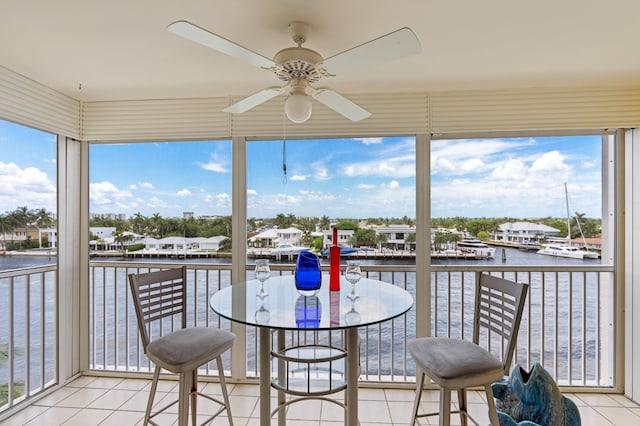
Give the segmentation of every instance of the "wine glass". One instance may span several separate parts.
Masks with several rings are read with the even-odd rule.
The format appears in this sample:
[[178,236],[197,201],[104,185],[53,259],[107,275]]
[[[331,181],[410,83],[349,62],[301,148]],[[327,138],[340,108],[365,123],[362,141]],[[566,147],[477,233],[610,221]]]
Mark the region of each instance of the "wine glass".
[[345,272],[345,277],[347,281],[351,283],[352,289],[351,287],[351,292],[347,297],[353,301],[359,297],[355,292],[355,285],[361,278],[361,270],[358,261],[354,260],[347,260],[347,266]]
[[262,298],[263,302],[261,304],[259,308],[255,313],[255,321],[260,324],[268,324],[269,322],[270,316],[270,312],[264,304],[264,299]]
[[361,315],[355,308],[355,299],[359,296],[354,296],[356,297],[350,300],[352,300],[351,305],[351,310],[345,313],[345,321],[347,325],[355,325],[360,324],[361,320]]
[[268,294],[264,288],[264,282],[269,279],[270,275],[269,259],[259,259],[255,261],[256,266],[254,271],[256,279],[260,282],[260,289],[257,295],[260,298],[265,298]]

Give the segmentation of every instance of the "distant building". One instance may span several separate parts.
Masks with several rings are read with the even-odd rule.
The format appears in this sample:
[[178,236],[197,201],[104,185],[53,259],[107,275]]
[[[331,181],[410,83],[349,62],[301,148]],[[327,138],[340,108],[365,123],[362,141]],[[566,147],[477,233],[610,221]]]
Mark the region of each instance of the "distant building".
[[116,231],[116,227],[90,227],[89,230],[90,234],[92,234],[101,239],[105,240],[109,238],[112,238]]
[[512,222],[501,224],[497,232],[492,233],[492,240],[509,242],[518,244],[526,242],[537,242],[545,238],[555,236],[561,231],[557,229],[546,225],[521,221],[523,222]]
[[193,219],[194,217],[194,212],[183,212],[183,218],[186,219]]
[[[338,230],[338,240],[337,244],[342,247],[351,247],[349,240],[355,232],[354,230]],[[333,245],[333,239],[332,230],[323,230],[323,248],[328,248]]]
[[126,220],[126,214],[124,213],[90,213],[90,219],[103,219],[118,220],[122,220],[122,221]]
[[274,228],[267,229],[249,238],[248,242],[251,247],[271,248],[275,248],[280,244],[290,244],[293,246],[299,246],[301,243],[303,231],[294,227],[282,229]]
[[390,226],[378,227],[375,229],[377,234],[381,234],[386,235],[387,240],[385,244],[386,247],[396,250],[406,250],[415,249],[415,243],[407,243],[406,241],[409,234],[416,234],[416,228],[412,226],[404,224],[391,224]]

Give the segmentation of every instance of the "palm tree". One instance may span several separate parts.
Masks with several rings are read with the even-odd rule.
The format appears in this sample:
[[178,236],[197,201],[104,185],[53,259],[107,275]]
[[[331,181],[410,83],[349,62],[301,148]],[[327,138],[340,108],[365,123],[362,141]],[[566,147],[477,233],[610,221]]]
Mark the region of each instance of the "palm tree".
[[134,214],[131,220],[131,230],[136,233],[141,235],[146,233],[145,225],[146,221],[146,217],[144,217],[140,212],[136,212],[138,213]]
[[[30,212],[26,206],[22,206],[17,208],[14,212],[15,217],[18,224],[19,224],[24,228],[25,232],[25,237],[26,235],[28,226],[32,220],[33,215]],[[20,240],[20,248],[22,248],[22,240]]]
[[43,228],[50,227],[54,222],[52,213],[48,212],[45,208],[40,208],[34,212],[35,219],[36,223],[39,228]]
[[328,216],[325,215],[324,214],[320,220],[320,225],[321,229],[329,229],[330,224],[330,220]]

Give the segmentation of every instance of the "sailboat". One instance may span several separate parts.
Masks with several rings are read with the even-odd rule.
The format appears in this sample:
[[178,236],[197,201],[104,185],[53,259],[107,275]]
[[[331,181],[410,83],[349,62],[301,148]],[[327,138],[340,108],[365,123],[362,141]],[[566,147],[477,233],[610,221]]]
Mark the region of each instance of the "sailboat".
[[[566,239],[556,239],[551,241],[538,251],[537,253],[551,256],[572,258],[577,259],[598,259],[598,254],[592,251],[579,249],[571,244],[571,232],[570,213],[568,195],[567,185],[565,181],[565,193],[567,216],[567,225],[568,233]],[[585,241],[579,221],[577,220],[578,227],[583,240]]]

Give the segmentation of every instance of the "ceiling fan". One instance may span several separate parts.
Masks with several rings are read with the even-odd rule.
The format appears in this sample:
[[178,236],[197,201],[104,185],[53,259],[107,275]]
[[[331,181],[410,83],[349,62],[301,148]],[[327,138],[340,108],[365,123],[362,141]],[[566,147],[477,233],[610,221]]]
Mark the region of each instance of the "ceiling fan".
[[170,32],[258,67],[272,71],[281,80],[286,83],[282,86],[268,87],[229,106],[223,110],[230,113],[243,113],[281,94],[287,94],[285,105],[285,112],[290,121],[301,124],[310,118],[312,111],[311,97],[352,121],[358,121],[368,117],[372,114],[335,91],[325,87],[313,87],[323,77],[331,77],[345,73],[358,71],[365,68],[421,52],[421,44],[411,29],[405,27],[325,59],[318,52],[302,46],[311,34],[310,26],[303,22],[292,22],[289,26],[289,33],[296,46],[283,49],[277,52],[272,60],[187,21],[177,21],[166,27]]

